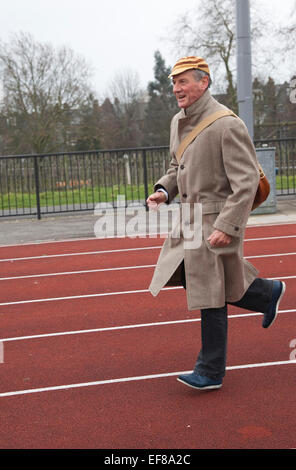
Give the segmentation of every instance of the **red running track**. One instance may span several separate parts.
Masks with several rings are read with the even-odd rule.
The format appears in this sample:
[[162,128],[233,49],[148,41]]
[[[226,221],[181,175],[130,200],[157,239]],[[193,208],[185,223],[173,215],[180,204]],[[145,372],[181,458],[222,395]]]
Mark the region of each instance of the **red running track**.
[[296,359],[296,304],[295,299],[296,277],[296,224],[272,226],[251,227],[246,230],[245,255],[260,271],[260,276],[285,279],[287,291],[281,304],[279,318],[268,331],[261,327],[262,315],[232,307],[229,311],[229,340],[227,373],[221,390],[209,392],[197,392],[175,381],[178,373],[192,370],[200,345],[200,317],[198,311],[187,312],[184,289],[163,290],[155,300],[147,291],[163,238],[84,240],[5,247],[0,247],[0,305],[2,360],[0,367],[0,447],[4,449],[29,448],[174,449],[252,448],[281,449],[295,448],[295,420],[296,364],[289,359]]

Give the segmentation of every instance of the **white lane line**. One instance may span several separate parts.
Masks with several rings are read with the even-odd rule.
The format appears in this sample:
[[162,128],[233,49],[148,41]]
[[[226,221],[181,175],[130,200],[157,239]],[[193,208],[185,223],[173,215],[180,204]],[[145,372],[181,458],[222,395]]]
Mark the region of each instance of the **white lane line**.
[[[0,306],[4,306],[21,304],[25,304],[43,302],[57,301],[68,300],[79,299],[99,297],[103,297],[117,295],[137,294],[142,293],[150,293],[150,289],[141,289],[139,290],[122,291],[116,292],[106,292],[102,293],[88,294],[73,296],[69,296],[52,298],[48,298],[34,299],[0,303]],[[164,287],[161,291],[172,290],[183,289],[183,286],[177,286],[173,287]],[[271,279],[295,279],[296,276],[284,276],[286,277],[280,276],[282,277],[270,278]]]
[[292,238],[296,238],[296,235],[286,235],[284,236],[280,236],[268,237],[254,238],[250,238],[244,239],[244,242],[263,241],[270,240],[285,239]]
[[[105,327],[92,329],[78,330],[59,332],[25,336],[15,337],[6,338],[0,339],[0,343],[20,341],[27,340],[32,340],[42,338],[48,338],[62,336],[82,334],[95,333],[122,330],[142,328],[163,326],[179,324],[191,323],[195,322],[199,322],[202,320],[199,318],[192,319],[174,320],[169,321],[148,323],[125,325],[110,327]],[[248,312],[250,313],[228,315],[229,319],[241,318],[245,318],[257,316],[262,316],[262,313],[258,312]],[[296,312],[296,309],[292,309],[288,310],[279,310],[278,312],[279,314]]]
[[60,257],[77,256],[90,255],[105,254],[112,253],[127,252],[145,250],[149,250],[160,249],[161,245],[157,246],[146,247],[128,248],[124,249],[106,250],[83,252],[65,253],[59,254],[45,255],[25,257],[11,258],[0,259],[0,262],[8,262],[19,261],[39,259],[43,259]]
[[[37,299],[17,301],[13,302],[8,302],[0,303],[0,306],[6,306],[8,305],[23,304],[41,302],[57,301],[61,300],[80,299],[85,298],[100,297],[116,295],[120,295],[133,294],[144,293],[151,292],[147,289],[143,289],[139,290],[135,290],[115,292],[109,292],[92,294],[88,294],[75,296],[71,296],[52,298]],[[166,290],[183,289],[182,285],[175,287],[168,287],[161,290]]]
[[[124,249],[105,250],[85,252],[64,253],[48,255],[43,255],[26,257],[10,258],[0,259],[0,262],[8,262],[30,260],[39,259],[43,259],[59,257],[91,255],[110,253],[127,252],[132,251],[160,249],[163,245],[161,244],[157,246],[147,247],[123,248]],[[244,242],[248,242],[261,241],[281,239],[296,238],[296,235],[288,235],[286,236],[268,237],[245,239]],[[5,246],[2,247],[5,248]]]
[[296,255],[296,252],[292,252],[288,253],[280,253],[272,254],[258,255],[254,255],[243,257],[246,259],[266,258],[271,257],[289,256],[293,256]]
[[[183,371],[168,373],[155,374],[139,376],[121,378],[104,380],[89,382],[55,386],[45,387],[33,389],[22,390],[0,393],[0,397],[5,397],[28,394],[38,393],[71,389],[110,384],[119,383],[124,383],[133,381],[137,381],[169,377],[176,376],[183,374],[187,374],[192,372],[192,370],[188,371]],[[285,361],[281,361],[269,362],[253,364],[248,364],[233,366],[226,367],[226,370],[238,370],[243,369],[265,367],[296,364],[296,360],[287,360]]]
[[[21,279],[32,278],[44,277],[55,276],[62,276],[77,274],[82,274],[102,272],[126,270],[136,269],[155,268],[156,264],[148,265],[129,266],[109,268],[102,268],[89,270],[85,270],[64,272],[46,273],[40,274],[36,274],[17,276],[6,277],[0,278],[0,281],[4,281]],[[296,251],[292,253],[281,253],[273,254],[259,255],[245,256],[244,259],[253,259],[274,257],[291,256],[296,255]]]
[[153,268],[157,265],[154,264],[152,265],[130,266],[119,267],[113,268],[104,268],[88,270],[73,271],[65,272],[46,273],[42,274],[38,274],[18,276],[0,278],[0,281],[14,280],[21,279],[41,277],[60,276],[83,274],[102,272],[115,271],[123,270],[138,269]]

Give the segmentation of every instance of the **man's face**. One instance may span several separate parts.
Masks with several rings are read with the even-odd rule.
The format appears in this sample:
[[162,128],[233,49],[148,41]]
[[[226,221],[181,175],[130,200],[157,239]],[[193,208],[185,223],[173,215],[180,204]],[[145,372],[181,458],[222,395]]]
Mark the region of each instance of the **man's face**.
[[188,108],[192,104],[199,99],[208,87],[208,77],[203,77],[201,80],[197,81],[195,77],[195,72],[192,70],[188,70],[173,77],[173,91],[176,97],[178,104],[179,108]]

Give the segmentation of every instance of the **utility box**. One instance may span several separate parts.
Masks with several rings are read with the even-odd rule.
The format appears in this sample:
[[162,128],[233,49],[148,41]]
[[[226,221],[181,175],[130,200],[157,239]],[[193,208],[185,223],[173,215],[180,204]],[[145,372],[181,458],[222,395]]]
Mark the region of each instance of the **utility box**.
[[276,213],[277,209],[276,188],[276,182],[275,159],[275,148],[265,147],[267,148],[256,148],[256,152],[258,160],[261,165],[270,185],[270,193],[266,201],[256,209],[250,213],[251,215],[262,214]]

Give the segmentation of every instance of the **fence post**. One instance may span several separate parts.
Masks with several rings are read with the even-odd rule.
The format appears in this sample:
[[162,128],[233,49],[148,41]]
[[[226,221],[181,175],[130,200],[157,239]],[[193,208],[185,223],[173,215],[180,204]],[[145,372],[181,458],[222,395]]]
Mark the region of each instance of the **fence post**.
[[37,208],[37,217],[40,221],[41,217],[40,202],[40,197],[39,178],[39,173],[38,160],[37,162],[38,156],[34,156],[34,167],[35,185],[36,200]]
[[146,149],[143,149],[143,171],[144,185],[145,203],[145,208],[147,212],[149,209],[146,201],[149,196],[148,185],[148,179],[147,162],[146,153]]

